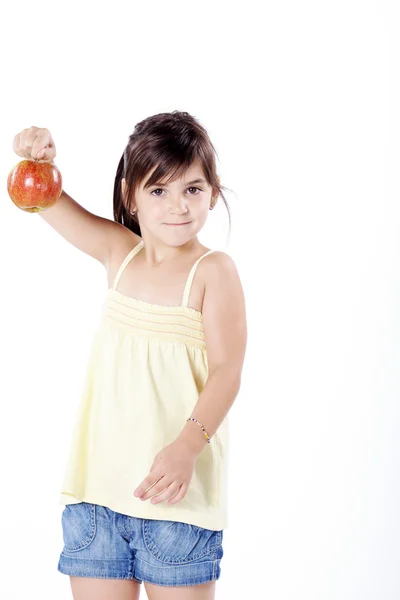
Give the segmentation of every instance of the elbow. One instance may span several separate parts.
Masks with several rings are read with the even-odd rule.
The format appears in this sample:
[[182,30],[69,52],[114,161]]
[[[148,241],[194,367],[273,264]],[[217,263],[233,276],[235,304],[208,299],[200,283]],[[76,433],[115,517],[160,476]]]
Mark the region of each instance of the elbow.
[[229,382],[229,386],[236,394],[240,391],[242,372],[241,366],[240,368],[235,365],[229,364],[220,364],[215,366],[209,370],[209,378],[213,376],[217,377],[222,379],[225,384]]

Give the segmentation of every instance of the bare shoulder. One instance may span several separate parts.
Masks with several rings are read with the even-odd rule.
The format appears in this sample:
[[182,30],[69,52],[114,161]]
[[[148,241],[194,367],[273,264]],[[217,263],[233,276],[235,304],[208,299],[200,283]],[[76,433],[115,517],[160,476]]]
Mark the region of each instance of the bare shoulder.
[[243,290],[238,270],[235,262],[231,255],[223,251],[214,251],[205,257],[200,263],[204,263],[201,267],[200,277],[204,287],[204,300],[208,294],[209,299],[218,294],[219,298],[235,297],[238,299],[243,299]]
[[207,349],[208,364],[210,374],[215,369],[221,366],[229,368],[235,376],[240,378],[247,340],[247,329],[246,310],[244,293],[237,268],[235,262],[231,256],[224,252],[214,252],[205,258],[206,263],[203,273],[205,280],[205,289],[202,312],[202,320]]
[[231,255],[223,251],[213,251],[200,262],[204,263],[202,267],[203,276],[209,279],[221,277],[228,277],[238,273],[236,265]]

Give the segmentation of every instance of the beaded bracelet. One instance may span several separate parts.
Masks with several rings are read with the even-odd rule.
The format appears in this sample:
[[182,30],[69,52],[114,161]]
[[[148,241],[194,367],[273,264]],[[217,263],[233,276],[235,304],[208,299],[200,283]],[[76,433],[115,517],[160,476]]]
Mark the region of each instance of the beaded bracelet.
[[194,418],[190,417],[186,420],[195,422],[200,426],[203,431],[206,438],[207,438],[207,442],[210,443],[210,438],[202,424]]

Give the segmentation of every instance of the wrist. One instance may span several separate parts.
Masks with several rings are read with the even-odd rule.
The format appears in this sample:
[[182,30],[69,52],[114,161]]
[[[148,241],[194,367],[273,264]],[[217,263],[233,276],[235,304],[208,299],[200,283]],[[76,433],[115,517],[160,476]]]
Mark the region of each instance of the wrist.
[[183,443],[187,450],[191,452],[196,455],[200,454],[203,449],[207,445],[208,441],[203,432],[197,425],[192,422],[186,422],[184,427],[178,436],[177,441]]

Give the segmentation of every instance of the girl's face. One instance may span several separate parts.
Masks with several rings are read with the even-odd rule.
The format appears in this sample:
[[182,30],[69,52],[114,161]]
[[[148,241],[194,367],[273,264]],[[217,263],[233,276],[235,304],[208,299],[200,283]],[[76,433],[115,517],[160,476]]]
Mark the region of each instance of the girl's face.
[[[136,210],[142,234],[145,230],[149,235],[170,246],[180,246],[194,238],[204,225],[208,217],[210,205],[214,205],[216,197],[212,197],[212,189],[206,181],[200,163],[193,163],[181,178],[164,185],[160,182],[146,188],[147,181],[156,167],[151,171],[136,190],[135,201],[129,210]],[[125,181],[123,178],[122,183],[123,191],[125,188]]]

